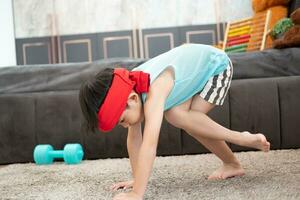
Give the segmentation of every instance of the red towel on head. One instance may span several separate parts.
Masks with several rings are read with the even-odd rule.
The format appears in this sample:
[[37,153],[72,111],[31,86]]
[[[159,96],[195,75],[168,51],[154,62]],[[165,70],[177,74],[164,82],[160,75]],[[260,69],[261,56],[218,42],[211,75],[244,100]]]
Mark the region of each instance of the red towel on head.
[[129,72],[128,70],[121,68],[115,68],[114,71],[114,77],[110,88],[103,103],[100,108],[98,114],[98,126],[99,130],[107,132],[112,130],[117,124],[119,119],[126,107],[128,97],[130,93],[133,89],[139,94],[144,93],[149,91],[150,79],[150,75],[141,71],[137,71]]

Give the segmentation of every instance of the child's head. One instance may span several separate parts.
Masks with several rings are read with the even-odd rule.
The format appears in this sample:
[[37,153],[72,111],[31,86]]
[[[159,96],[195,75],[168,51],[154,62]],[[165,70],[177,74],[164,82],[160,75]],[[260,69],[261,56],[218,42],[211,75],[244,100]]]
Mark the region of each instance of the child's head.
[[139,94],[138,94],[133,90],[132,90],[128,97],[127,101],[126,108],[122,113],[117,123],[126,128],[129,126],[130,126],[142,121],[144,116],[142,102]]
[[143,119],[143,115],[142,102],[139,94],[143,92],[148,92],[149,84],[149,74],[141,72],[130,72],[125,69],[115,68],[117,69],[106,68],[98,73],[96,76],[82,84],[79,94],[80,105],[86,122],[88,132],[89,131],[95,132],[95,130],[99,129],[103,131],[109,131],[115,127],[118,123],[124,127],[127,127],[135,124]]

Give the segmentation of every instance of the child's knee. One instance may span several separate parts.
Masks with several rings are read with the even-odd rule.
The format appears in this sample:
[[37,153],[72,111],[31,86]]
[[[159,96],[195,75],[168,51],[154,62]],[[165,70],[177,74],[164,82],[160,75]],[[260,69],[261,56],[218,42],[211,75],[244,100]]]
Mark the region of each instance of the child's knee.
[[178,128],[182,128],[184,122],[183,115],[184,117],[184,112],[187,112],[180,109],[174,108],[171,109],[165,112],[165,118],[168,122],[169,123]]

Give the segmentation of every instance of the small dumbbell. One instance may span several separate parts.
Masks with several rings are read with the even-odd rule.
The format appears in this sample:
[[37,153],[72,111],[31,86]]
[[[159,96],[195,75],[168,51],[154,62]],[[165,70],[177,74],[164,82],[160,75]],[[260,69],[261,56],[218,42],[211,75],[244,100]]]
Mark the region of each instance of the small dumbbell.
[[64,150],[54,150],[52,146],[50,145],[44,144],[46,145],[37,145],[34,150],[33,154],[35,163],[39,165],[46,164],[52,164],[54,159],[57,158],[63,158],[66,163],[69,164],[76,164],[80,163],[83,157],[84,153],[81,145],[79,144],[67,144],[64,146]]

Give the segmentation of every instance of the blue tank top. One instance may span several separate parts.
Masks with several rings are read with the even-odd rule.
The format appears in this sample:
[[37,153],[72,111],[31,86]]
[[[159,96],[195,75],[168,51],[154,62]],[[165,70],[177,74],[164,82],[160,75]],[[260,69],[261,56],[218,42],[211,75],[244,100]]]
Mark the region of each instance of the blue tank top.
[[[158,56],[153,58],[133,69],[133,71],[143,71],[150,74],[150,84],[157,78],[162,71],[169,67],[172,67],[175,75],[174,86],[166,100],[164,110],[167,110],[186,101],[202,90],[209,78],[223,72],[226,68],[229,62],[229,58],[223,51],[208,45],[196,44],[186,44],[175,48]],[[147,97],[147,93],[143,93],[142,97],[144,103]]]

